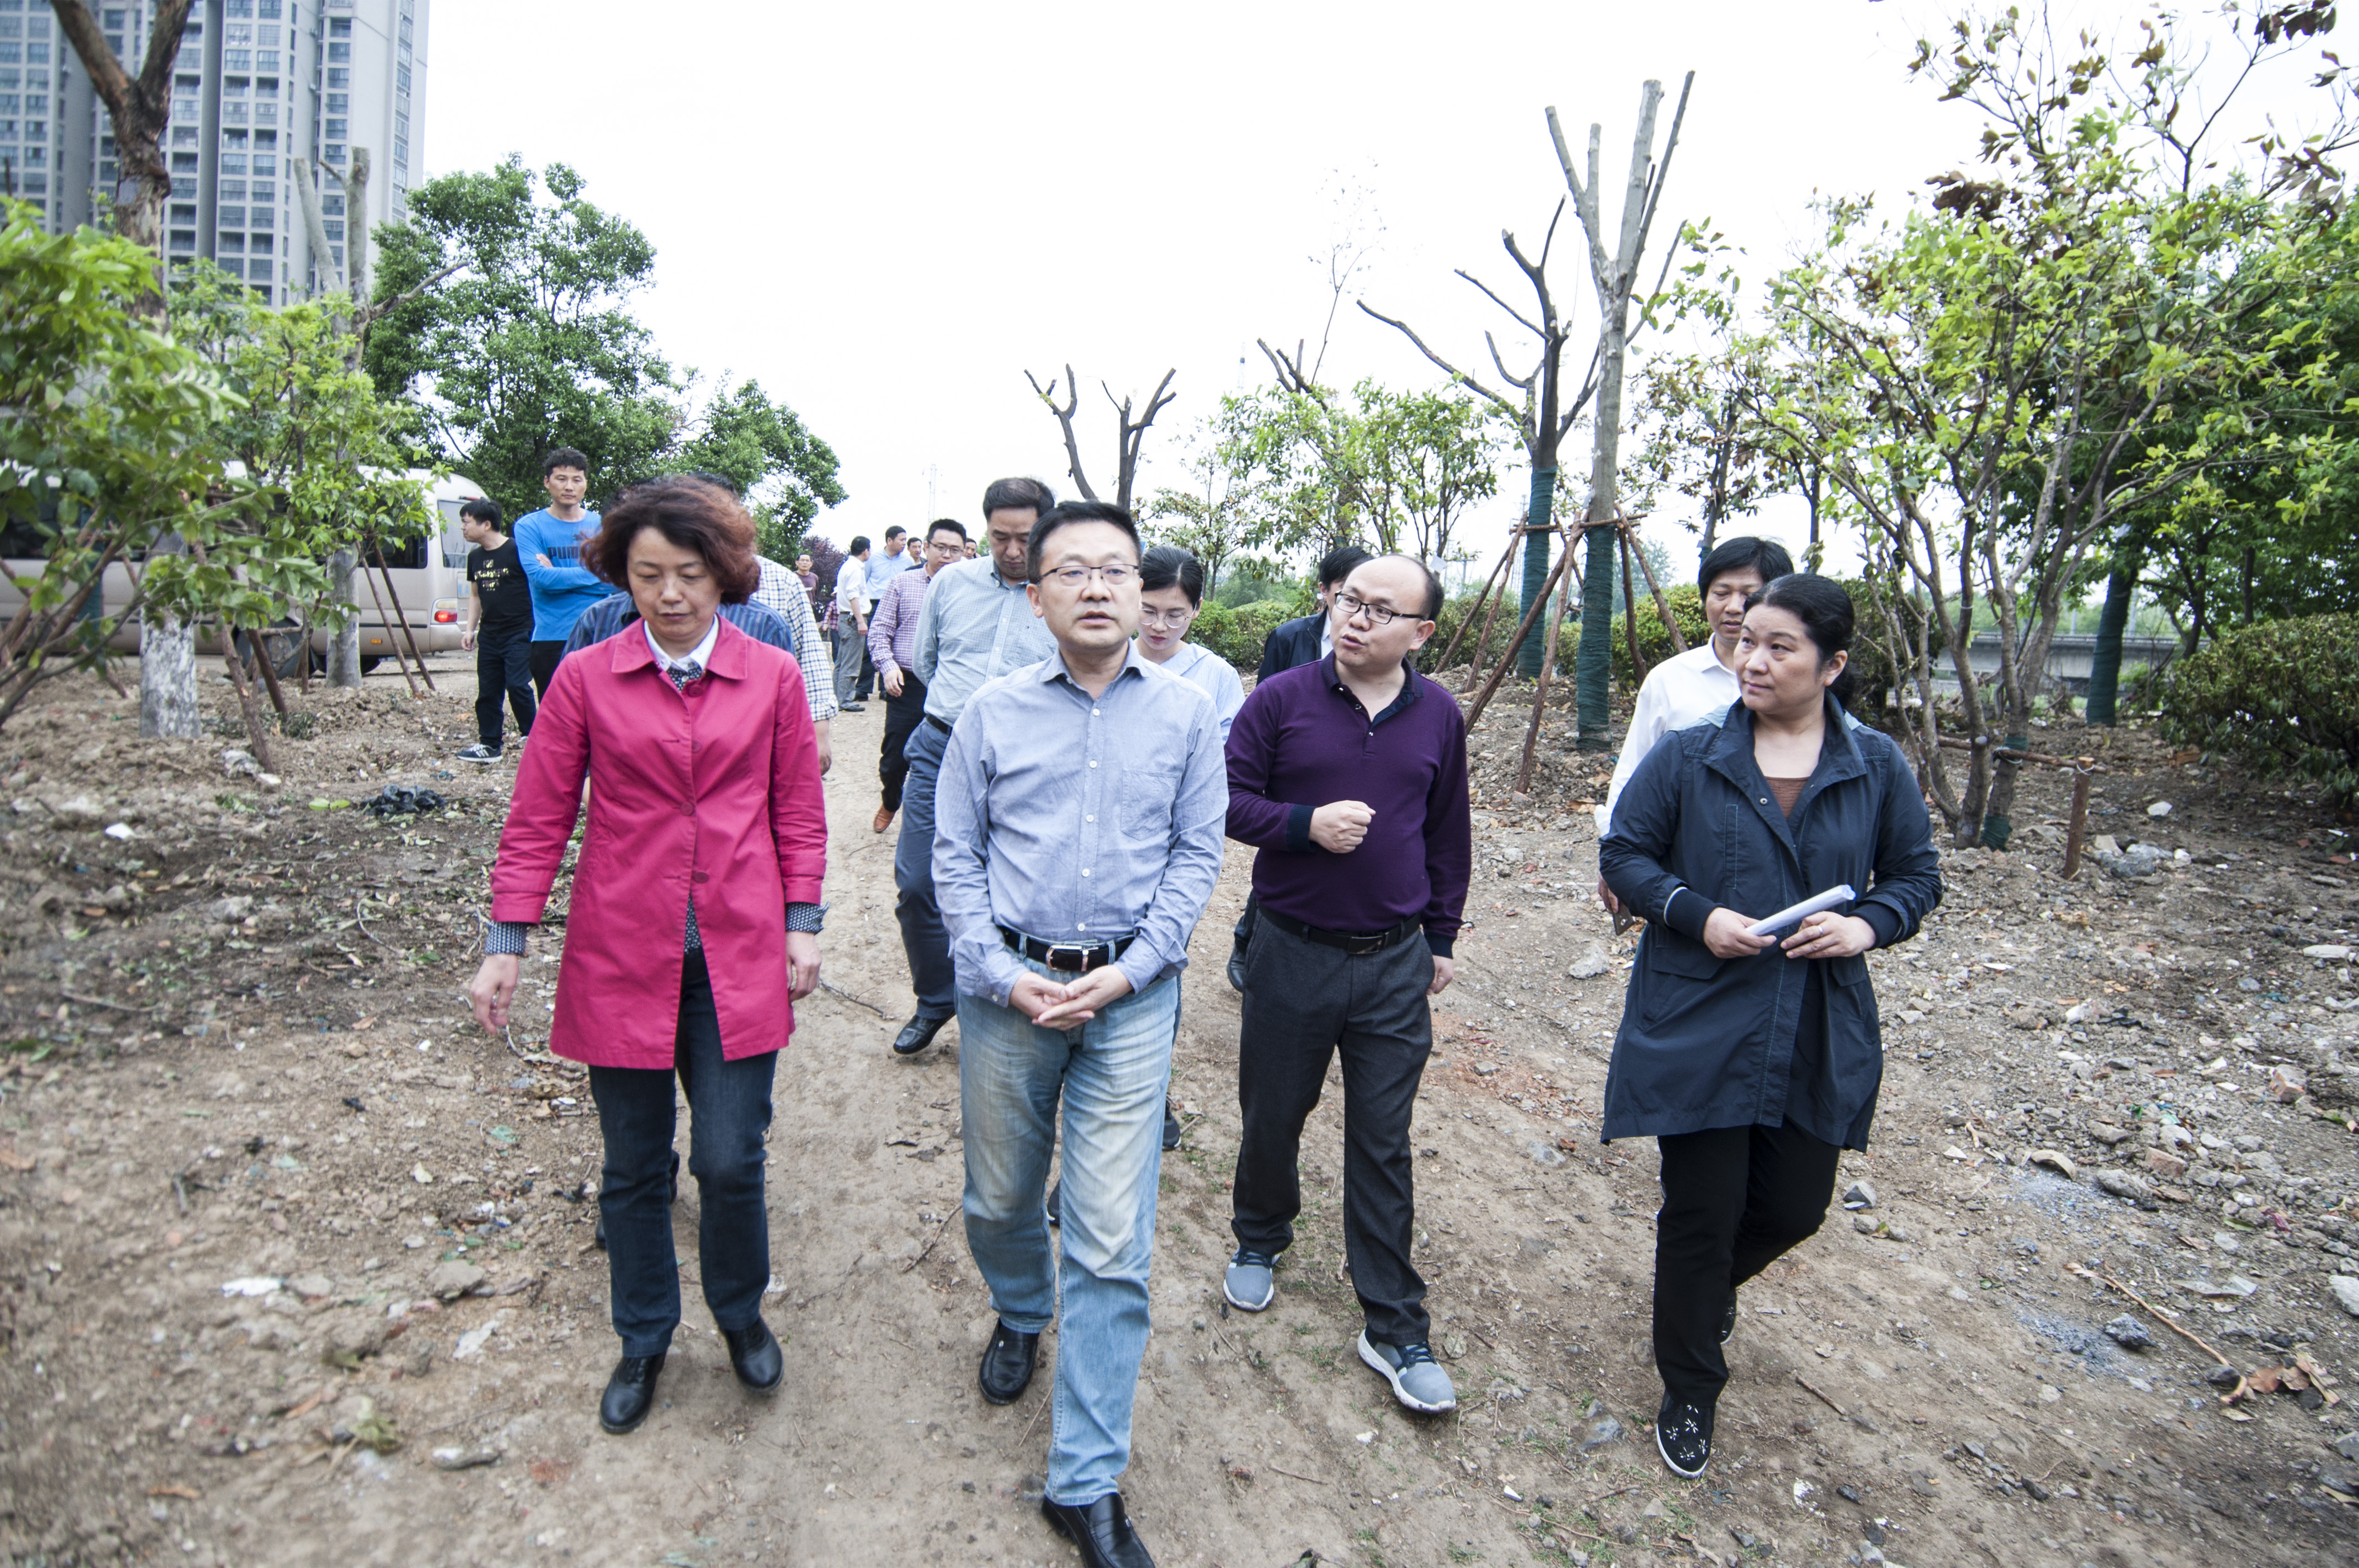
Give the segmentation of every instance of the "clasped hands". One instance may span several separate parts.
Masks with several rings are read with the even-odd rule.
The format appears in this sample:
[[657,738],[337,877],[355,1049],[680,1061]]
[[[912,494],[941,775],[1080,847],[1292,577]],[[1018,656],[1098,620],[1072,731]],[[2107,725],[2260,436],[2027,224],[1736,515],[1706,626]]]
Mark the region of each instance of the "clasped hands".
[[1037,1027],[1068,1030],[1095,1018],[1096,1012],[1132,992],[1131,981],[1116,964],[1105,964],[1062,985],[1027,969],[1010,987],[1009,1005],[1027,1016]]
[[1789,959],[1831,959],[1860,955],[1875,946],[1878,936],[1873,925],[1859,917],[1822,912],[1807,917],[1796,931],[1779,944],[1774,936],[1752,936],[1746,930],[1755,920],[1723,907],[1714,909],[1707,919],[1702,940],[1714,956],[1725,960],[1753,956],[1777,943]]

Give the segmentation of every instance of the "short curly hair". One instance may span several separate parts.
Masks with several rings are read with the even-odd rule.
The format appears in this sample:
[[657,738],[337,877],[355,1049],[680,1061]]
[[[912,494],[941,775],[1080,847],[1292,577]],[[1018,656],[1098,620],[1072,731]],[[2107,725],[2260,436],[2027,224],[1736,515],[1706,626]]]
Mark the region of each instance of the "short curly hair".
[[739,500],[721,485],[685,475],[667,475],[630,486],[603,515],[601,528],[583,547],[584,562],[602,579],[628,591],[628,553],[635,537],[644,528],[654,528],[674,545],[699,553],[721,586],[723,604],[744,604],[759,585],[755,526]]

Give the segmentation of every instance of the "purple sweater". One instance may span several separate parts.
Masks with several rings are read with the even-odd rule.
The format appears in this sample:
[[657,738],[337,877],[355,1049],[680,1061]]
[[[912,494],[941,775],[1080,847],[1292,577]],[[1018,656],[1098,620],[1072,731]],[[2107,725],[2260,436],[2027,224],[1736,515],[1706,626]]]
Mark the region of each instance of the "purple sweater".
[[[1257,848],[1252,883],[1263,907],[1320,929],[1358,933],[1378,932],[1417,917],[1435,954],[1451,956],[1462,920],[1471,866],[1471,815],[1463,717],[1451,693],[1411,670],[1395,702],[1372,720],[1340,680],[1332,656],[1260,681],[1234,720],[1226,747],[1229,836]],[[1362,844],[1346,855],[1331,854],[1311,843],[1309,827],[1314,808],[1345,799],[1369,805],[1374,816]]]

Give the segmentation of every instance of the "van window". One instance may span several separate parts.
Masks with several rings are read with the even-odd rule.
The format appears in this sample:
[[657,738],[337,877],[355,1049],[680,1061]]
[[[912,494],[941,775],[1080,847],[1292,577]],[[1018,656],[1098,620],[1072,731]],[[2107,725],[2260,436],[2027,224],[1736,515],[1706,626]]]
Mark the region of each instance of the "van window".
[[397,542],[385,540],[382,544],[385,564],[391,569],[419,569],[426,565],[424,540],[415,538]]

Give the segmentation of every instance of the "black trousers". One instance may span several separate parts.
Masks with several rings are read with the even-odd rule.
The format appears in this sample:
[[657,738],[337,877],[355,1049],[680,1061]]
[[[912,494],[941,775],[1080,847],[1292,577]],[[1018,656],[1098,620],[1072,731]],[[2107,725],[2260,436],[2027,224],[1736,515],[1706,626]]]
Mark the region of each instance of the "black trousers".
[[880,753],[881,803],[886,811],[897,812],[901,808],[904,786],[910,768],[905,752],[908,737],[923,721],[926,687],[909,671],[903,670],[901,696],[885,695],[886,721]]
[[690,1106],[693,1129],[688,1166],[699,1187],[699,1259],[704,1300],[718,1327],[731,1332],[749,1327],[756,1318],[769,1273],[764,1138],[771,1120],[776,1051],[725,1061],[702,950],[685,953],[673,1067],[662,1069],[591,1067],[588,1074],[604,1145],[601,1208],[608,1242],[611,1312],[626,1356],[665,1354],[682,1312],[669,1202],[676,1116],[675,1078]]
[[1263,920],[1248,948],[1242,1014],[1239,1083],[1244,1128],[1234,1178],[1233,1231],[1241,1247],[1275,1256],[1290,1245],[1300,1200],[1297,1158],[1305,1120],[1321,1098],[1329,1064],[1340,1050],[1345,1099],[1343,1221],[1347,1261],[1371,1339],[1399,1345],[1429,1338],[1424,1282],[1410,1260],[1414,1216],[1411,1125],[1417,1091],[1432,1040],[1428,993],[1433,975],[1430,950],[1420,936],[1359,957],[1313,942]]
[[1730,1292],[1819,1230],[1832,1198],[1841,1149],[1788,1125],[1720,1128],[1658,1138],[1664,1202],[1658,1215],[1653,1313],[1654,1351],[1666,1390],[1675,1399],[1711,1409],[1729,1377],[1719,1338]]
[[483,631],[478,643],[479,691],[475,706],[481,745],[495,752],[501,750],[503,743],[503,701],[512,707],[519,735],[528,735],[537,713],[532,679],[528,627],[506,632]]
[[563,639],[533,640],[528,643],[528,659],[531,680],[541,700],[546,701],[548,690],[559,664],[563,657],[566,644]]

